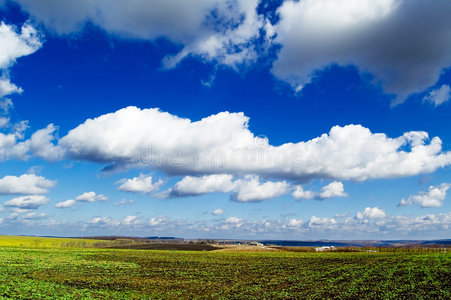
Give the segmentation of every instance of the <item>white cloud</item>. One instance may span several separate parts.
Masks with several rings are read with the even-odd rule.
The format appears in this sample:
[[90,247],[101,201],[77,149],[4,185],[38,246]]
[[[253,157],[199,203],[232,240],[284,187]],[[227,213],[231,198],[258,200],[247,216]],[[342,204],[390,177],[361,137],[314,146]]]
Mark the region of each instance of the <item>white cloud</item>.
[[302,226],[305,222],[302,220],[298,220],[293,218],[289,220],[288,225],[290,227],[298,227]]
[[224,224],[220,225],[220,229],[222,230],[226,230],[237,229],[241,228],[244,222],[243,221],[241,218],[236,217],[232,216],[234,217],[230,217],[225,220]]
[[206,175],[201,177],[185,176],[181,181],[177,182],[173,188],[170,191],[168,195],[170,197],[177,197],[192,196],[210,193],[221,192],[226,193],[232,191],[234,187],[234,183],[232,182],[233,176],[225,174],[216,174],[214,175]]
[[137,166],[159,169],[170,175],[211,174],[229,174],[233,175],[254,174],[261,176],[306,181],[317,178],[325,178],[343,180],[364,180],[368,179],[402,177],[432,172],[451,163],[451,152],[442,152],[442,141],[437,137],[429,139],[427,132],[417,131],[408,132],[398,138],[390,138],[382,133],[374,133],[360,125],[334,126],[329,133],[305,142],[288,143],[277,146],[270,145],[268,139],[255,136],[248,128],[249,119],[242,113],[222,112],[194,122],[154,109],[139,109],[135,107],[128,107],[115,112],[88,120],[71,131],[59,141],[59,146],[65,151],[66,157],[109,164],[105,170]]
[[0,161],[13,158],[15,159],[26,160],[33,156],[45,159],[49,161],[55,161],[61,159],[63,156],[63,149],[53,144],[52,141],[56,139],[55,132],[57,131],[57,127],[52,124],[50,124],[45,128],[38,130],[32,134],[31,138],[24,141],[19,141],[24,138],[23,132],[28,126],[28,121],[23,121],[14,125],[12,133],[5,134],[0,132]]
[[70,199],[62,202],[60,202],[56,204],[55,205],[56,208],[67,208],[72,207],[78,202],[72,199]]
[[91,191],[90,192],[86,192],[76,197],[75,200],[81,202],[90,202],[103,201],[107,201],[108,199],[105,195],[101,194],[97,195],[95,192]]
[[129,192],[134,193],[138,193],[148,194],[158,190],[163,183],[161,179],[155,182],[152,182],[152,176],[148,176],[143,174],[138,175],[140,176],[129,179],[125,178],[118,181],[117,184],[121,184],[117,189],[121,191]]
[[258,0],[234,0],[230,1],[212,0],[177,1],[139,0],[134,1],[132,6],[128,0],[117,0],[113,6],[109,1],[102,0],[98,1],[82,0],[76,2],[56,0],[50,0],[37,2],[32,0],[16,0],[33,18],[44,23],[47,28],[59,34],[68,34],[82,30],[85,24],[89,22],[102,28],[113,35],[125,38],[136,38],[148,40],[153,40],[164,37],[184,47],[176,56],[165,58],[165,67],[172,67],[187,55],[198,55],[205,59],[227,65],[232,66],[255,59],[255,52],[250,42],[259,36],[259,30],[263,24],[256,11]]
[[3,77],[4,78],[0,78],[0,98],[4,97],[4,96],[16,93],[20,93],[19,94],[23,92],[23,90],[12,83],[11,82],[9,78]]
[[14,26],[5,24],[4,22],[0,22],[0,44],[2,44],[0,51],[0,69],[6,69],[15,63],[16,59],[20,57],[29,55],[33,53],[39,49],[42,45],[40,38],[35,28],[28,24],[23,25],[19,34],[17,32]]
[[419,194],[410,196],[406,199],[402,199],[399,205],[404,206],[415,204],[419,204],[422,208],[435,207],[441,207],[446,196],[448,190],[451,186],[451,184],[447,183],[443,183],[438,186],[430,186],[428,191],[420,192]]
[[295,199],[312,199],[316,197],[315,193],[312,191],[305,191],[302,186],[296,186],[295,189],[292,194]]
[[224,211],[222,208],[217,208],[219,209],[215,209],[212,213],[212,215],[216,216],[221,215],[225,212]]
[[319,194],[319,198],[322,199],[326,199],[336,197],[347,197],[347,195],[344,191],[344,187],[342,183],[343,182],[340,182],[334,181],[321,189],[321,193]]
[[44,194],[48,193],[50,188],[54,187],[56,185],[56,181],[49,180],[41,176],[38,176],[34,174],[24,174],[20,176],[6,176],[0,179],[0,195],[7,195],[30,194]]
[[32,134],[31,138],[23,143],[23,146],[36,157],[39,157],[49,161],[55,161],[61,159],[63,155],[62,149],[58,147],[53,145],[52,142],[56,137],[56,133],[58,128],[52,124],[49,124],[46,128],[39,130]]
[[229,217],[226,221],[226,223],[233,224],[238,224],[242,222],[242,220],[240,218],[236,217]]
[[142,221],[136,216],[126,216],[124,219],[120,220],[115,219],[108,217],[95,217],[86,223],[84,225],[85,228],[97,228],[118,227],[124,227],[137,226],[142,225]]
[[148,223],[151,226],[157,226],[163,224],[166,220],[166,218],[161,216],[159,217],[155,217],[150,219]]
[[305,225],[309,228],[321,231],[324,230],[329,230],[337,228],[338,225],[336,220],[332,218],[321,218],[314,216],[313,215]]
[[27,149],[17,145],[17,135],[12,133],[5,134],[0,132],[0,161],[9,159],[14,158],[21,159],[25,159],[26,155]]
[[0,49],[0,99],[5,96],[16,93],[22,93],[22,89],[14,84],[10,81],[8,69],[15,63],[17,58],[31,54],[38,50],[42,45],[41,40],[36,30],[29,24],[23,25],[19,34],[15,27],[1,22],[0,25]]
[[35,28],[28,24],[22,26],[20,33],[18,33],[15,27],[1,22],[0,27],[0,61],[0,128],[7,127],[12,130],[8,133],[0,133],[0,161],[13,158],[24,160],[32,155],[52,161],[60,159],[62,154],[59,148],[54,146],[51,142],[54,138],[54,133],[57,128],[51,124],[46,128],[36,131],[29,140],[21,141],[24,137],[24,132],[28,126],[28,121],[21,121],[15,124],[9,124],[9,111],[13,104],[10,99],[1,99],[5,96],[16,93],[22,93],[23,90],[10,81],[8,69],[15,63],[17,58],[31,54],[38,50],[42,45],[41,39]]
[[259,176],[245,176],[244,178],[233,181],[233,176],[225,174],[217,174],[215,175],[207,175],[200,177],[185,176],[181,181],[176,183],[174,187],[167,191],[160,194],[160,197],[182,197],[199,195],[218,192],[227,193],[232,192],[231,199],[240,202],[255,202],[277,197],[288,193],[290,185],[286,181],[278,182],[268,181],[261,183]]
[[356,213],[356,217],[358,220],[371,219],[375,219],[384,218],[387,216],[386,215],[385,211],[376,207],[370,208],[372,207],[366,207],[363,212],[358,212]]
[[451,65],[451,43],[449,37],[451,33],[451,20],[449,16],[451,2],[445,0],[433,1],[413,0],[409,1],[395,0],[304,0],[300,1],[285,1],[278,10],[280,20],[276,27],[277,38],[274,40],[282,46],[278,57],[273,66],[273,71],[276,76],[291,83],[297,90],[310,82],[317,71],[323,70],[332,64],[337,64],[342,66],[353,65],[357,66],[360,72],[372,73],[376,82],[381,82],[385,92],[397,94],[396,104],[402,102],[410,94],[423,91],[436,83],[443,69]]
[[13,223],[14,222],[19,224],[22,226],[33,226],[37,224],[40,220],[46,219],[50,216],[44,213],[38,213],[29,209],[14,208],[12,212],[7,218],[9,224]]
[[432,104],[436,107],[447,102],[451,99],[451,89],[449,85],[443,84],[439,89],[435,89],[433,90],[426,96],[423,99],[424,102],[428,102]]
[[4,206],[9,207],[14,207],[24,209],[36,209],[43,205],[47,204],[50,200],[46,197],[41,195],[30,195],[26,196],[23,196],[14,198],[4,203]]
[[290,185],[285,181],[278,182],[268,181],[261,183],[259,176],[246,176],[244,180],[237,180],[235,183],[236,186],[232,195],[231,194],[231,199],[240,202],[256,202],[264,200],[278,197],[289,193],[290,189]]
[[85,227],[89,227],[93,226],[97,227],[114,226],[119,226],[121,222],[117,220],[115,220],[109,217],[95,217],[85,224]]
[[125,217],[121,224],[122,225],[128,226],[130,225],[137,224],[135,223],[139,222],[138,217],[134,216],[128,216],[126,217]]
[[345,197],[349,196],[344,192],[344,187],[342,182],[335,181],[321,188],[321,192],[317,193],[310,191],[306,191],[300,186],[296,186],[292,194],[295,199],[316,199],[320,200],[337,197]]
[[72,207],[78,202],[88,202],[90,203],[100,201],[107,201],[108,199],[105,195],[101,194],[96,194],[95,192],[91,191],[90,192],[86,192],[78,196],[74,199],[70,199],[65,201],[59,202],[55,204],[55,207],[60,208],[67,208]]

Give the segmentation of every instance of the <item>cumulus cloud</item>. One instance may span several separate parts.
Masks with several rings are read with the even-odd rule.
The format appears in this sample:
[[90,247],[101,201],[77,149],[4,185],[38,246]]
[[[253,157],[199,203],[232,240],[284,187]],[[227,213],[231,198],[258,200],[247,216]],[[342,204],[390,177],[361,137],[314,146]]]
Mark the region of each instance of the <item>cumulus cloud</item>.
[[357,212],[356,215],[356,219],[360,220],[369,219],[375,219],[387,217],[385,211],[376,207],[370,208],[372,207],[367,207],[361,212]]
[[436,107],[447,102],[451,99],[451,89],[449,85],[443,84],[439,89],[435,89],[431,91],[428,95],[426,95],[423,99],[424,102],[428,102],[432,104]]
[[9,111],[13,106],[12,100],[2,97],[16,93],[21,93],[24,91],[9,80],[9,68],[14,65],[17,59],[23,56],[30,55],[42,47],[42,42],[39,34],[36,29],[27,23],[21,27],[20,33],[13,25],[8,25],[1,21],[0,26],[0,53],[0,128],[6,128],[11,129],[9,133],[0,132],[0,161],[13,158],[23,160],[27,159],[32,155],[51,161],[59,160],[62,156],[62,151],[51,143],[55,138],[55,134],[57,127],[52,124],[43,129],[37,131],[32,135],[30,139],[23,141],[24,137],[24,132],[28,126],[28,121],[23,121],[13,124],[9,124]]
[[98,194],[98,196],[95,192],[91,191],[90,192],[86,192],[76,197],[75,200],[81,202],[90,202],[103,201],[107,201],[108,199],[105,195],[101,194]]
[[241,218],[235,217],[234,216],[226,219],[224,223],[220,225],[220,229],[222,230],[226,230],[237,229],[241,228],[244,223],[244,222]]
[[16,93],[22,93],[22,89],[14,84],[10,81],[8,69],[15,63],[17,58],[29,55],[41,48],[42,44],[41,40],[35,28],[28,24],[23,25],[19,33],[13,25],[8,25],[1,21],[0,26],[0,43],[3,47],[0,47],[0,99],[8,95]]
[[302,186],[296,186],[295,189],[292,194],[295,199],[312,199],[316,197],[316,194],[312,191],[308,191],[304,190]]
[[236,187],[231,195],[231,199],[240,202],[256,202],[264,200],[278,197],[289,193],[290,189],[290,185],[285,181],[275,182],[271,181],[261,182],[258,176],[248,176],[243,180],[237,180],[235,183]]
[[182,197],[199,195],[218,192],[227,193],[232,192],[231,199],[240,202],[256,202],[281,196],[289,192],[290,185],[286,181],[278,182],[269,181],[261,182],[259,177],[250,175],[246,176],[242,179],[232,180],[234,176],[226,174],[216,174],[214,175],[207,175],[199,177],[186,176],[180,181],[176,183],[174,187],[159,195],[162,197]]
[[52,141],[56,139],[56,133],[59,128],[53,125],[54,124],[50,124],[45,128],[39,130],[32,134],[31,138],[19,144],[18,146],[24,148],[24,151],[31,152],[33,156],[42,158],[49,161],[56,161],[62,158],[63,154],[63,150],[53,144]]
[[38,130],[27,140],[21,141],[24,137],[23,131],[25,131],[28,126],[26,120],[13,125],[13,132],[5,134],[0,132],[0,161],[4,160],[13,159],[26,160],[33,156],[45,159],[49,161],[56,161],[63,158],[64,151],[59,146],[54,145],[52,141],[56,139],[56,135],[57,127],[52,124],[50,124],[45,128]]
[[300,186],[296,186],[292,194],[295,199],[315,199],[320,200],[337,197],[345,197],[349,196],[344,192],[344,187],[342,182],[335,181],[323,187],[319,193],[316,193],[312,191],[306,191]]
[[167,219],[165,217],[161,216],[157,217],[154,217],[149,220],[148,223],[151,226],[156,226],[164,224]]
[[299,227],[303,225],[305,221],[296,219],[292,218],[294,219],[290,219],[287,225],[289,226],[287,227]]
[[372,73],[375,81],[381,83],[386,92],[396,94],[395,104],[404,101],[409,94],[421,92],[435,84],[444,68],[451,66],[451,20],[449,16],[451,2],[444,0],[432,1],[414,0],[410,1],[394,0],[311,0],[293,1],[289,0],[283,3],[277,10],[280,20],[275,29],[277,35],[275,41],[281,45],[280,53],[273,67],[273,72],[278,78],[288,81],[298,90],[310,82],[317,72],[322,70],[335,63],[341,66],[354,65],[363,73]]
[[4,206],[9,207],[14,207],[22,209],[37,209],[41,206],[46,204],[50,201],[47,197],[40,195],[26,195],[28,196],[23,196],[14,198],[4,203]]
[[7,221],[8,224],[15,223],[19,224],[22,226],[34,226],[39,223],[39,221],[46,219],[50,216],[44,213],[39,213],[35,211],[30,211],[30,209],[14,208],[12,212],[7,218],[8,222]]
[[71,199],[61,202],[55,204],[55,207],[58,208],[68,208],[73,206],[78,202],[74,201],[76,200]]
[[184,177],[181,181],[177,182],[173,188],[170,191],[168,195],[170,197],[178,197],[193,196],[205,194],[210,193],[221,192],[226,193],[232,191],[234,188],[234,183],[232,182],[233,176],[226,174],[216,174],[214,175],[207,175],[199,177],[188,176]]
[[242,220],[240,218],[236,217],[229,217],[226,221],[226,223],[233,224],[238,224],[242,222]]
[[139,109],[135,107],[127,107],[116,112],[89,119],[59,140],[58,146],[64,150],[66,157],[108,164],[106,170],[134,166],[149,167],[161,170],[170,175],[213,174],[229,174],[237,176],[251,174],[267,177],[305,181],[317,178],[325,178],[341,180],[364,180],[369,179],[403,177],[432,172],[451,163],[451,152],[442,152],[442,141],[437,137],[429,139],[427,132],[417,131],[407,132],[398,138],[391,138],[382,133],[373,133],[368,129],[359,125],[334,126],[329,133],[305,142],[288,143],[277,146],[270,145],[268,139],[256,136],[248,129],[249,118],[242,113],[222,112],[194,122],[188,119],[184,119],[156,109]]
[[15,63],[17,58],[29,55],[33,53],[39,49],[42,45],[41,40],[35,28],[28,24],[23,25],[19,34],[13,25],[8,25],[1,21],[0,26],[0,43],[3,45],[0,50],[0,69],[4,69],[8,68]]
[[334,181],[321,189],[319,196],[320,199],[324,199],[336,197],[347,197],[347,195],[344,191],[344,187],[342,183],[343,182],[340,182]]
[[107,201],[108,199],[105,195],[101,194],[97,194],[93,191],[89,191],[91,192],[86,192],[78,196],[74,199],[71,199],[57,203],[56,202],[55,207],[60,208],[66,208],[73,207],[76,203],[81,202],[88,202],[90,203],[100,201]]
[[152,182],[152,176],[148,176],[141,173],[138,177],[130,178],[132,179],[123,178],[116,183],[121,185],[117,189],[121,191],[129,192],[134,193],[138,193],[148,194],[158,190],[163,183],[161,179],[155,182]]
[[420,192],[419,194],[410,196],[406,199],[402,199],[399,204],[399,206],[405,206],[415,204],[419,204],[422,208],[435,207],[441,207],[446,197],[448,189],[451,187],[451,184],[447,183],[442,183],[441,185],[435,186],[430,186],[428,191]]
[[49,29],[58,34],[68,34],[81,31],[87,22],[98,26],[117,37],[150,40],[165,38],[181,46],[182,50],[174,56],[165,58],[164,65],[168,67],[172,67],[189,54],[196,55],[210,61],[216,61],[224,65],[235,66],[244,62],[255,60],[256,55],[251,42],[259,36],[259,30],[262,26],[263,22],[256,10],[258,4],[258,0],[234,0],[230,1],[212,0],[176,1],[140,0],[134,1],[132,6],[127,0],[117,0],[113,6],[109,1],[97,1],[83,0],[75,2],[71,1],[49,0],[37,2],[32,0],[16,0],[34,19],[43,23]]
[[56,185],[56,181],[49,180],[41,176],[38,176],[34,174],[24,174],[20,176],[6,176],[0,179],[0,195],[9,195],[40,194],[44,194],[48,193],[50,188],[52,188]]
[[306,226],[320,231],[322,230],[329,229],[333,229],[337,227],[337,221],[333,218],[321,218],[314,216],[312,216],[307,223]]
[[224,211],[222,208],[217,208],[219,209],[214,209],[216,210],[212,211],[212,215],[216,216],[221,215],[225,212]]

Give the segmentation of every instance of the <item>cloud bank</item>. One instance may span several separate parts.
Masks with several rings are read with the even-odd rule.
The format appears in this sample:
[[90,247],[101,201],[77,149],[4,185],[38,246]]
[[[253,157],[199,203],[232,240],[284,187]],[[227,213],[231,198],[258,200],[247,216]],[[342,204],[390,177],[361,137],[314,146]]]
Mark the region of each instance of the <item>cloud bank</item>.
[[223,112],[195,121],[178,117],[156,109],[141,109],[134,107],[129,107],[88,120],[60,139],[57,148],[64,152],[65,157],[77,160],[85,160],[109,165],[106,170],[134,167],[146,167],[160,170],[170,175],[230,174],[235,176],[256,175],[267,178],[274,178],[304,181],[320,178],[363,181],[369,179],[403,177],[432,172],[451,163],[451,152],[442,152],[442,141],[437,137],[429,139],[427,132],[417,131],[407,132],[398,138],[391,138],[382,133],[374,133],[360,125],[334,126],[329,133],[305,142],[286,143],[279,146],[270,145],[268,139],[255,136],[248,128],[249,118],[242,113]]
[[[200,220],[194,221],[183,219],[173,219],[162,216],[152,217],[136,216],[132,215],[121,218],[115,218],[107,216],[97,216],[87,221],[77,223],[79,227],[94,233],[100,232],[125,233],[136,232],[150,233],[161,236],[170,233],[177,236],[194,237],[210,237],[215,236],[223,238],[276,238],[282,236],[294,239],[314,239],[331,237],[338,238],[349,238],[351,234],[354,238],[391,239],[417,238],[426,234],[433,234],[430,238],[446,237],[451,223],[451,213],[428,214],[420,216],[388,215],[383,210],[376,207],[367,207],[362,211],[356,213],[356,217],[344,217],[340,218],[320,217],[313,216],[306,220],[294,219],[251,220],[235,216],[225,218],[215,217],[211,220]],[[41,228],[48,228],[55,225],[52,221],[40,220]],[[60,224],[59,227],[64,226],[74,226],[69,224]]]

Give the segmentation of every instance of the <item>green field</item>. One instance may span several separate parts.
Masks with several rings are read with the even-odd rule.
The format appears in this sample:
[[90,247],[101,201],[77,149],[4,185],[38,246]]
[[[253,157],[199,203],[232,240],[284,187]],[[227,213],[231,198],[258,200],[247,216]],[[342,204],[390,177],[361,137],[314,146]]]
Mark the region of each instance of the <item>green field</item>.
[[0,247],[6,246],[10,247],[43,248],[49,248],[74,247],[78,248],[93,247],[103,245],[107,242],[103,240],[90,239],[68,238],[54,238],[42,237],[20,236],[10,236],[0,235]]
[[394,298],[415,299],[451,299],[451,256],[447,253],[315,253],[289,252],[227,252],[101,249],[0,247],[0,298],[49,299],[87,299],[96,298],[104,299],[194,298],[272,299],[279,298],[361,298],[384,299]]

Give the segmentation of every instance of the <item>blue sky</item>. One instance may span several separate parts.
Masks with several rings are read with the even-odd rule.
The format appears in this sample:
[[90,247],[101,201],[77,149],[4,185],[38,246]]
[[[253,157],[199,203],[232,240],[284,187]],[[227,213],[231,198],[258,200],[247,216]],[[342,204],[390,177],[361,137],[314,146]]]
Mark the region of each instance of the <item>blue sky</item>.
[[73,236],[100,235],[178,236],[187,238],[376,239],[408,238],[413,239],[448,238],[451,216],[448,191],[451,186],[451,135],[450,128],[451,42],[450,2],[443,0],[434,2],[386,0],[374,1],[309,0],[293,1],[196,1],[195,5],[180,0],[156,6],[156,1],[119,2],[113,7],[102,1],[19,1],[0,1],[0,233]]

